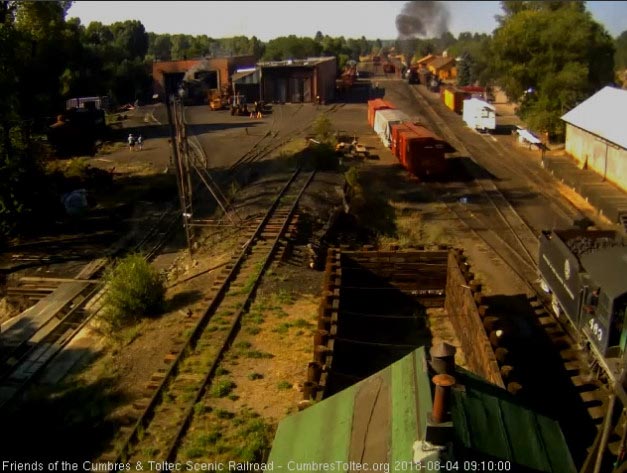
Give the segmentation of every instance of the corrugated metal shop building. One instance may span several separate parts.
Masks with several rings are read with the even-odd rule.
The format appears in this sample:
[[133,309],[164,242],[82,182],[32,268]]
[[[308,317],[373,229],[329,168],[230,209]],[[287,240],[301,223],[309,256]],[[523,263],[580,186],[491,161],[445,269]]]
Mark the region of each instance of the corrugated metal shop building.
[[244,69],[238,69],[231,77],[233,88],[233,95],[245,95],[247,103],[253,103],[260,99],[260,89],[261,71],[257,68],[248,68]]
[[331,101],[335,98],[335,87],[337,75],[337,62],[335,57],[319,57],[299,60],[292,60],[263,62],[257,63],[261,71],[260,92],[261,99],[266,102],[294,103],[307,102],[314,102],[318,95],[323,103]]
[[229,84],[231,75],[239,68],[254,67],[256,60],[253,55],[241,56],[202,58],[188,60],[168,61],[155,61],[152,68],[153,88],[154,93],[159,95],[162,100],[167,90],[169,94],[176,92],[186,73],[195,68],[195,78],[203,81],[206,85],[208,89],[218,89]]
[[577,471],[558,423],[523,406],[514,396],[459,367],[455,367],[452,373],[434,376],[435,372],[428,362],[424,348],[419,348],[388,367],[324,400],[284,419],[279,425],[268,460],[276,470],[315,471],[333,471],[328,466],[339,472],[367,470],[385,472],[418,471],[487,471],[489,465],[491,471],[555,472],[572,473]]
[[607,86],[561,117],[566,123],[566,139],[565,150],[571,157],[575,159],[579,167],[590,169],[597,173],[603,178],[615,184],[623,191],[627,191],[627,91]]

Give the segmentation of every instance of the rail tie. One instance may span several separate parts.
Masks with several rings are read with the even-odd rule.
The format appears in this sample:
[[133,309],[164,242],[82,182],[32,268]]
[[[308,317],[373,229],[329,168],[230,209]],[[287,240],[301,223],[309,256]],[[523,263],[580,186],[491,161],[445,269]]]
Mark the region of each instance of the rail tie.
[[[166,437],[161,444],[165,447],[159,452],[168,462],[174,459],[180,441],[191,421],[195,405],[201,398],[215,374],[217,366],[237,334],[243,314],[247,311],[262,277],[272,260],[277,247],[290,223],[301,196],[315,175],[315,171],[310,173],[297,194],[288,203],[284,202],[301,170],[297,170],[283,188],[228,271],[227,276],[220,283],[206,311],[196,322],[193,330],[176,355],[171,354],[169,366],[151,381],[154,391],[149,400],[143,400],[135,405],[144,409],[123,440],[122,447],[116,452],[110,452],[101,457],[101,461],[112,460],[116,463],[141,454],[139,445],[146,431],[152,426],[158,431],[160,438]],[[267,225],[275,223],[276,214],[280,214],[282,224],[279,230],[273,232],[273,240],[269,246],[262,245],[262,258],[254,251]],[[204,366],[209,368],[201,378],[197,376],[190,377],[182,371],[203,356]],[[227,327],[223,316],[215,317],[219,308],[224,306],[230,301],[236,309]],[[166,406],[166,396],[179,396],[186,391],[181,407],[171,403]],[[215,346],[216,333],[229,330],[221,339],[219,346]],[[148,430],[148,440],[154,448],[155,438],[151,437]],[[212,331],[207,330],[209,324],[216,330]],[[206,365],[208,356],[212,361]],[[170,412],[166,415],[165,410],[169,408]]]

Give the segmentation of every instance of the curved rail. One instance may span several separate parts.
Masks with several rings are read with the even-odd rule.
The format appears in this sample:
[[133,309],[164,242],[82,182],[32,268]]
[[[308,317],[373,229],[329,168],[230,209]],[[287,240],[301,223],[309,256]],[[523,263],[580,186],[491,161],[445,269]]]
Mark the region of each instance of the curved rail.
[[[105,292],[104,284],[98,282],[88,289],[83,291],[75,298],[78,302],[59,319],[55,317],[56,326],[52,327],[47,323],[34,333],[33,337],[40,333],[45,334],[35,343],[29,343],[29,339],[12,348],[10,352],[3,354],[0,364],[0,384],[5,387],[0,398],[0,408],[4,407],[14,400],[18,394],[24,391],[30,384],[50,363],[62,350],[97,314],[102,306],[98,305]],[[171,203],[158,217],[130,251],[142,253],[148,262],[155,257],[171,235],[181,217],[176,205]],[[125,248],[120,248],[110,256],[116,256],[123,252]],[[104,265],[92,277],[102,273],[108,265]],[[91,310],[85,310],[86,305],[96,306]],[[174,119],[179,120],[179,116],[175,114]],[[30,358],[35,358],[28,364]]]
[[[604,385],[586,380],[586,373],[593,368],[572,354],[577,352],[577,338],[567,323],[555,316],[550,303],[538,283],[537,259],[535,255],[530,253],[526,242],[531,241],[534,245],[538,243],[538,238],[529,224],[522,218],[495,184],[491,180],[480,179],[475,176],[477,185],[481,188],[482,193],[494,209],[516,240],[515,247],[505,240],[504,236],[492,230],[476,228],[471,224],[473,218],[478,220],[473,214],[469,217],[454,208],[454,205],[445,204],[471,231],[489,246],[529,290],[531,295],[538,305],[534,307],[538,322],[542,327],[544,333],[555,346],[561,346],[563,364],[566,371],[578,373],[578,375],[588,388],[579,390],[582,403],[592,419],[600,417],[595,403],[599,402],[605,405],[608,391]],[[426,111],[435,116],[434,121],[439,129],[448,127],[426,103]],[[461,142],[456,137],[452,137],[458,148],[463,150],[467,155],[471,155]],[[539,189],[540,193],[550,201],[553,197],[543,189]],[[424,97],[412,90],[415,97],[424,104]],[[563,207],[557,207],[560,215],[567,215]],[[450,132],[442,131],[444,136],[451,136]],[[500,198],[506,205],[497,203]],[[523,256],[517,248],[523,249]],[[535,175],[535,183],[538,184],[538,179]],[[571,378],[577,375],[571,374]]]
[[[310,173],[298,193],[289,204],[287,211],[279,212],[279,205],[286,207],[284,200],[300,173],[298,169],[285,185],[261,221],[245,244],[240,254],[232,264],[224,280],[220,285],[210,303],[171,363],[140,416],[122,443],[122,447],[112,455],[105,455],[117,462],[133,454],[145,431],[155,424],[163,423],[154,427],[163,437],[163,430],[168,431],[167,454],[172,456],[189,422],[194,405],[204,392],[207,384],[212,379],[222,354],[229,346],[238,330],[241,317],[248,307],[263,273],[270,261],[281,237],[290,221],[299,199],[316,172]],[[270,248],[265,247],[256,252],[267,251],[263,260],[256,265],[252,264],[254,252],[257,241],[264,233],[270,221],[280,217],[282,225]],[[232,314],[230,328],[217,348],[215,344],[217,331],[206,330],[211,323],[219,329],[223,321],[214,321],[217,310],[225,305],[225,301],[231,302],[238,312]],[[213,360],[203,377],[188,375],[184,371],[202,358],[202,364],[207,370],[207,355]],[[183,407],[177,411],[179,416],[168,410],[172,406],[165,401],[171,395],[182,398]],[[242,279],[247,281],[242,288]]]

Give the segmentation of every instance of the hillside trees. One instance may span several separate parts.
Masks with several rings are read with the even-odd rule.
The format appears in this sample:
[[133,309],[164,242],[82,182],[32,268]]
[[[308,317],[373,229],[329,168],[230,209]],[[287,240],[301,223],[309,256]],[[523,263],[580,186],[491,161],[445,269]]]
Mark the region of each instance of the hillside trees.
[[615,65],[618,70],[622,70],[627,69],[627,30],[625,30],[616,38],[615,43],[616,52],[615,55]]
[[594,21],[581,2],[502,2],[506,15],[501,18],[501,26],[495,30],[491,46],[492,63],[498,82],[511,99],[519,101],[527,90],[518,113],[534,128],[548,131],[552,134],[562,134],[563,126],[559,117],[578,103],[612,81],[614,48],[612,39],[600,24]]
[[22,115],[24,111],[20,99],[22,97],[21,80],[26,69],[23,58],[31,49],[26,33],[17,29],[15,22],[16,11],[18,6],[16,2],[0,2],[0,88],[3,92],[0,96],[0,184],[0,242],[31,215],[36,202],[41,194],[40,180],[42,175],[40,166],[31,150],[30,139],[31,120],[24,120]]
[[455,43],[448,48],[449,56],[456,57],[462,57],[463,61],[458,68],[458,85],[469,85],[477,83],[483,86],[489,85],[492,82],[493,76],[490,54],[491,35],[466,32],[462,32]]
[[313,39],[306,37],[298,37],[294,35],[289,35],[270,40],[266,45],[265,51],[262,59],[267,60],[283,60],[292,58],[296,59],[319,56],[324,50],[333,46],[325,42],[326,36],[320,44]]

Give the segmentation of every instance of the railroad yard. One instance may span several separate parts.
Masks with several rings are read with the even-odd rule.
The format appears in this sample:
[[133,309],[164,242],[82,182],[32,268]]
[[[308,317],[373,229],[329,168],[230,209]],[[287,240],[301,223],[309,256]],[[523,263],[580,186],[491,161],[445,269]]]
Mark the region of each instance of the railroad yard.
[[[194,219],[191,252],[181,220],[168,117],[164,104],[139,106],[119,130],[120,143],[130,131],[143,134],[145,145],[140,153],[115,143],[89,160],[90,165],[113,175],[112,186],[96,197],[104,216],[80,228],[8,249],[0,258],[4,266],[24,266],[10,275],[6,289],[15,302],[2,315],[0,410],[10,434],[2,443],[3,459],[116,461],[265,461],[280,420],[371,375],[418,347],[445,342],[457,348],[455,363],[476,373],[488,366],[495,382],[533,410],[558,421],[576,465],[581,468],[605,419],[610,392],[595,381],[584,353],[551,313],[549,304],[539,296],[538,243],[541,230],[573,226],[573,222],[589,219],[598,230],[618,228],[540,166],[545,153],[519,144],[511,132],[513,124],[497,112],[497,132],[485,135],[472,130],[424,86],[376,76],[377,93],[449,143],[447,176],[422,180],[407,172],[368,124],[366,101],[272,104],[272,111],[259,120],[211,110],[205,105],[182,107],[188,146],[225,196],[226,212],[219,208],[202,179],[194,183]],[[139,251],[166,277],[166,311],[157,317],[149,317],[107,338],[98,319],[106,258],[131,250]],[[317,118],[327,116],[335,134],[357,142],[367,150],[366,158],[343,158],[338,169],[316,169],[310,146]],[[473,339],[450,313],[457,302],[450,285],[458,264],[477,314],[479,338]],[[353,172],[365,192],[381,198],[364,213],[345,183]],[[609,433],[610,452],[620,440],[619,430]],[[372,94],[372,83],[361,81],[362,90]],[[472,351],[489,348],[480,360]],[[23,316],[29,302],[38,304]]]

